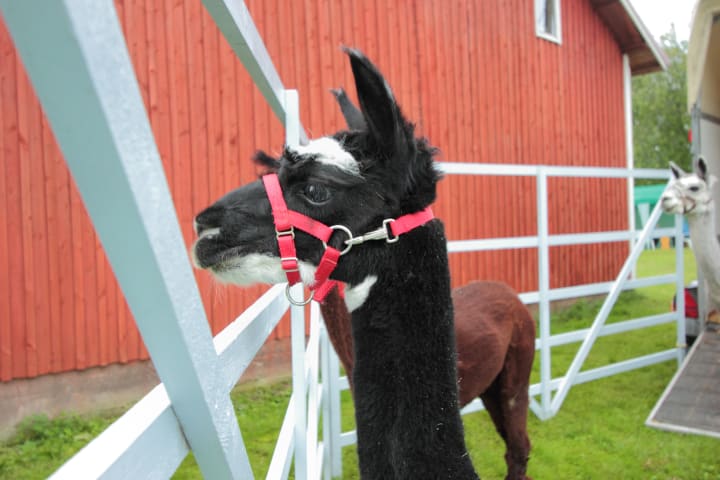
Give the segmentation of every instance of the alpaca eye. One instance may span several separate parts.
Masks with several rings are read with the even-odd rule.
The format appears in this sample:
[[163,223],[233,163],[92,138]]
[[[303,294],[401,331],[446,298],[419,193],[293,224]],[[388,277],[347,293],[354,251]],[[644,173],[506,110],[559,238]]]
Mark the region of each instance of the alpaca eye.
[[329,189],[324,186],[317,184],[307,184],[304,188],[302,193],[307,199],[311,203],[316,205],[320,205],[325,203],[329,201],[330,197],[330,193]]
[[694,185],[689,187],[689,190],[693,192],[698,192],[700,189],[700,187],[696,185]]

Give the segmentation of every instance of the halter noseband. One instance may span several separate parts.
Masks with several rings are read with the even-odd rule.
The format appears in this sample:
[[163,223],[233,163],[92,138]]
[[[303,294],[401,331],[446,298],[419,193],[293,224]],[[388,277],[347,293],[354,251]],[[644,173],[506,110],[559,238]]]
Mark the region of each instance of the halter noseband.
[[[328,279],[335,268],[340,257],[349,251],[353,246],[372,240],[384,240],[388,243],[396,242],[400,235],[425,224],[434,218],[432,210],[428,207],[421,211],[394,219],[384,219],[382,227],[354,238],[350,229],[342,225],[328,226],[296,211],[287,208],[277,174],[269,174],[261,177],[270,202],[275,226],[282,267],[286,274],[288,281],[286,295],[291,304],[304,305],[314,299],[319,302],[324,301],[325,297],[339,282]],[[311,294],[307,300],[297,301],[291,297],[289,287],[301,281],[294,239],[296,227],[322,241],[325,250],[315,273],[314,281],[309,287]],[[342,231],[348,238],[342,251],[327,244],[334,231]]]

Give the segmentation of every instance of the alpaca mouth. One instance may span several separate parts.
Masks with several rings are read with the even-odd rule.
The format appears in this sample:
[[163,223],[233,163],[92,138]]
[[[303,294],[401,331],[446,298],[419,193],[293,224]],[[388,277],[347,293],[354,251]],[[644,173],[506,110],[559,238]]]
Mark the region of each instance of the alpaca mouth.
[[202,231],[191,248],[191,255],[193,264],[196,268],[208,270],[223,270],[223,264],[239,255],[238,246],[233,246],[229,247],[220,240],[220,228],[213,228]]
[[220,228],[212,228],[204,230],[199,234],[198,240],[200,240],[204,238],[212,238],[217,236],[220,232]]
[[675,199],[671,198],[661,198],[661,206],[664,211],[669,214],[679,214],[683,213],[684,208],[683,204]]

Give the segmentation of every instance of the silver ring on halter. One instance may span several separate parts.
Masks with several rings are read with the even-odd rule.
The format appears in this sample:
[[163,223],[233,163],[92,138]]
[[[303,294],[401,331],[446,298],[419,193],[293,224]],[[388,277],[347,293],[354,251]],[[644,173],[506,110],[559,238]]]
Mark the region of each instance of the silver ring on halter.
[[[352,232],[346,227],[342,225],[334,225],[329,228],[332,230],[340,230],[348,236],[348,240],[351,240],[353,237]],[[341,256],[345,254],[352,248],[353,244],[345,242],[347,246],[340,252]],[[327,243],[323,241],[323,245],[327,250]]]
[[310,291],[310,297],[305,300],[299,301],[294,299],[291,295],[290,291],[291,285],[288,283],[285,290],[286,297],[291,304],[297,306],[302,306],[306,305],[312,301],[314,297],[314,291]]

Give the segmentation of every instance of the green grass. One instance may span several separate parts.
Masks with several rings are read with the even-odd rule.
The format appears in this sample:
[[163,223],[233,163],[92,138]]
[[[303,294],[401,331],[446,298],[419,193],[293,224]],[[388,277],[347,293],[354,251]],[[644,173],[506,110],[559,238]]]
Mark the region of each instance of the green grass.
[[[557,416],[543,423],[531,414],[529,430],[533,446],[528,473],[536,479],[720,479],[720,459],[717,455],[720,442],[716,439],[665,432],[645,427],[644,421],[677,368],[675,361],[653,366],[573,387]],[[34,479],[45,478],[113,420],[115,416],[97,415],[84,417],[67,415],[53,420],[37,417],[26,420],[14,438],[0,446],[0,479]],[[290,382],[284,381],[271,385],[238,387],[232,395],[245,443],[248,448],[256,478],[264,478],[290,394]],[[676,341],[674,324],[600,338],[586,361],[585,369],[673,347]],[[475,465],[483,479],[500,479],[504,477],[503,447],[485,411],[464,416],[467,442]],[[623,293],[608,321],[612,322],[668,311],[674,290],[672,284]],[[582,301],[552,315],[552,333],[558,333],[588,327],[600,307],[602,300]],[[638,266],[638,275],[645,276],[672,272],[674,268],[674,251],[657,250],[643,253]],[[553,376],[561,376],[571,362],[579,343],[552,349]],[[358,478],[355,447],[344,448],[344,478]],[[183,463],[173,478],[192,479],[201,477],[191,454]],[[343,429],[355,428],[350,396],[343,392]],[[686,280],[695,279],[693,254],[686,252]],[[536,362],[533,382],[538,380],[538,366]]]

